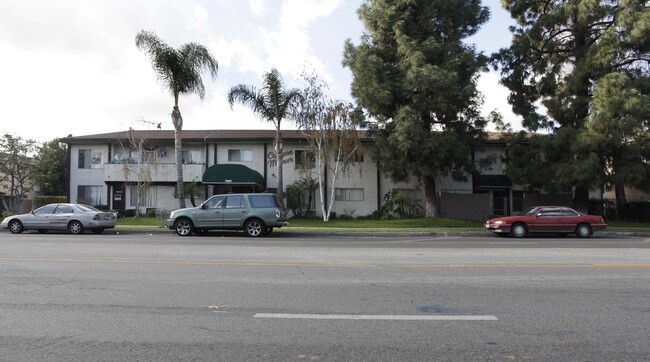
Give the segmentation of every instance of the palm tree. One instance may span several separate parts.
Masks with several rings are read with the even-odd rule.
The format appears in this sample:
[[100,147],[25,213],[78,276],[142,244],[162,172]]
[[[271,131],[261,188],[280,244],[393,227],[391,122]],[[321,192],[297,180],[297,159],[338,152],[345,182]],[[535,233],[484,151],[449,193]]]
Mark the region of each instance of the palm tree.
[[177,176],[177,193],[180,208],[185,208],[185,196],[183,180],[181,131],[183,126],[183,120],[178,106],[179,96],[183,94],[198,94],[202,101],[206,91],[200,74],[204,71],[209,71],[213,79],[217,77],[218,64],[216,60],[203,45],[195,43],[187,43],[176,49],[169,46],[154,33],[142,30],[136,36],[136,46],[150,56],[153,68],[164,88],[170,91],[174,98],[174,105],[171,116],[175,131],[175,149]]
[[283,185],[283,146],[281,134],[281,121],[292,114],[297,105],[297,101],[301,96],[300,90],[296,89],[285,89],[283,85],[281,77],[277,69],[272,69],[271,72],[265,74],[262,89],[258,90],[253,87],[240,84],[231,88],[228,95],[228,99],[231,109],[235,102],[242,104],[250,108],[262,118],[274,124],[276,132],[274,143],[274,149],[276,154],[278,183],[277,184],[277,199],[284,206]]

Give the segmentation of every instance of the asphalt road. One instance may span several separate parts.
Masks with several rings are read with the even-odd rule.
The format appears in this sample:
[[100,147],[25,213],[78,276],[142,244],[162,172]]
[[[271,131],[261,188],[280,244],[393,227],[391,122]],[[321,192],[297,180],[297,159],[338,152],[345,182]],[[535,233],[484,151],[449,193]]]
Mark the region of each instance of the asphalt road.
[[169,233],[122,233],[118,235],[12,234],[0,233],[0,361],[67,360],[261,360],[302,361],[365,360],[526,361],[531,360],[650,361],[650,238],[538,238],[521,240],[503,239],[489,235],[436,237],[412,235],[399,237],[288,235],[279,232],[267,238],[251,239],[235,234],[214,234],[204,237],[179,237]]

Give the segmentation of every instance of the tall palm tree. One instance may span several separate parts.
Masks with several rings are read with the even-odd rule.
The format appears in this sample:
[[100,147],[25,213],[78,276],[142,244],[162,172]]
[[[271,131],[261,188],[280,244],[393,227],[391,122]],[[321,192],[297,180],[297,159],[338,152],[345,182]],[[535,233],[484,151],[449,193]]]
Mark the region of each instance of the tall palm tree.
[[231,107],[236,102],[246,106],[250,108],[262,118],[274,124],[276,132],[274,143],[274,149],[276,154],[277,168],[277,199],[284,206],[283,177],[283,146],[281,134],[281,121],[293,114],[297,105],[297,101],[301,96],[300,90],[296,89],[285,89],[280,75],[277,69],[273,69],[264,75],[262,89],[259,90],[254,87],[240,84],[231,88],[228,95],[228,100]]
[[136,46],[151,57],[152,66],[164,88],[170,91],[174,98],[174,105],[171,116],[175,131],[175,149],[177,176],[177,193],[180,208],[185,208],[185,196],[183,180],[181,131],[183,126],[183,120],[178,106],[179,96],[183,94],[197,94],[202,101],[206,93],[201,74],[205,71],[209,71],[213,79],[217,77],[218,64],[216,60],[203,45],[191,42],[183,45],[176,49],[169,46],[154,33],[142,30],[136,36]]

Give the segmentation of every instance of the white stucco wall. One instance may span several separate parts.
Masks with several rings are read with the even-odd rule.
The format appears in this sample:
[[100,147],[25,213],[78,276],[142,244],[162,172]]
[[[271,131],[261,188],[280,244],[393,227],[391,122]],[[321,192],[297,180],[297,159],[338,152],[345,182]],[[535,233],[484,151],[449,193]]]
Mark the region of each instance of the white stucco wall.
[[[101,202],[97,204],[108,204],[108,189],[104,181],[104,166],[108,159],[108,145],[71,145],[70,150],[71,161],[70,168],[70,200],[74,203],[78,202],[78,185],[91,186],[96,186],[101,187]],[[79,150],[86,149],[91,150],[93,159],[91,163],[91,168],[79,168]]]

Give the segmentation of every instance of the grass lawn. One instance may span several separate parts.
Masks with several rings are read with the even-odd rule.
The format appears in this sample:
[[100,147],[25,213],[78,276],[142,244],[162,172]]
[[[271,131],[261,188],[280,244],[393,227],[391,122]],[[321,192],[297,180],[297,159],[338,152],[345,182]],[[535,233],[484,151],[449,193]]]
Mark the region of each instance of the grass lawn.
[[320,219],[289,219],[289,227],[283,230],[292,231],[290,230],[303,231],[309,230],[318,231],[389,231],[398,232],[421,231],[443,231],[447,230],[462,231],[482,231],[483,222],[457,220],[442,218],[414,218],[416,219],[396,220],[362,220],[358,219],[352,220],[332,220],[325,222]]
[[[464,232],[483,232],[483,222],[450,219],[442,218],[421,218],[402,220],[362,220],[358,219],[350,220],[332,220],[324,223],[321,219],[301,219],[291,218],[289,222],[289,226],[280,230],[285,231],[313,231],[346,232],[441,232],[449,231]],[[165,228],[165,220],[147,217],[137,218],[122,218],[117,220],[117,229],[134,229],[151,230]],[[638,222],[608,221],[608,231],[643,231],[650,232],[650,222]]]

